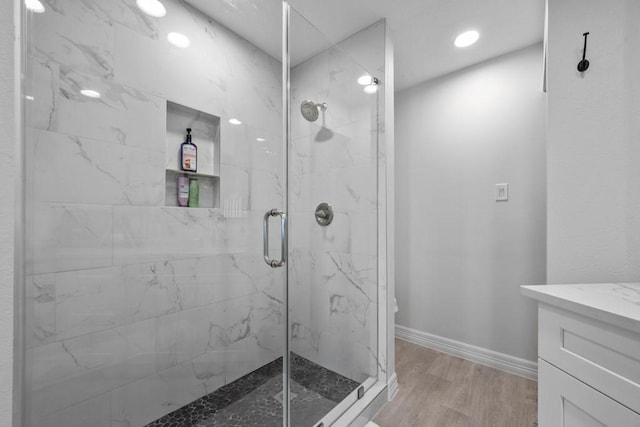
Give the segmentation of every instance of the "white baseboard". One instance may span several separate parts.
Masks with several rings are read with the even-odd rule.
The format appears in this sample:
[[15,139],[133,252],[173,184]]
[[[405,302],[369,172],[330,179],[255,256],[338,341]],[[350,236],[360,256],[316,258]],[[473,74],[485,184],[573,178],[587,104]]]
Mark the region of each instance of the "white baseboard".
[[442,337],[398,325],[395,325],[395,336],[400,339],[428,348],[452,355],[480,364],[533,380],[537,380],[537,363],[505,354]]
[[392,376],[389,378],[388,383],[388,400],[390,401],[394,398],[398,391],[398,383],[397,374],[394,372]]

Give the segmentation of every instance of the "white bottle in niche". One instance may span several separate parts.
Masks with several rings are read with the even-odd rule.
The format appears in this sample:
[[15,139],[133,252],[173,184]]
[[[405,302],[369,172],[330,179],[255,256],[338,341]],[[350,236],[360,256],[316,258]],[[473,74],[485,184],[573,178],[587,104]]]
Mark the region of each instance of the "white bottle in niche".
[[188,203],[189,199],[189,191],[190,181],[187,176],[179,176],[178,179],[178,205],[182,207],[186,207]]
[[193,172],[197,172],[197,146],[192,142],[191,127],[186,129],[187,132],[186,139],[181,145],[181,152],[180,150],[181,158],[181,169],[185,171]]

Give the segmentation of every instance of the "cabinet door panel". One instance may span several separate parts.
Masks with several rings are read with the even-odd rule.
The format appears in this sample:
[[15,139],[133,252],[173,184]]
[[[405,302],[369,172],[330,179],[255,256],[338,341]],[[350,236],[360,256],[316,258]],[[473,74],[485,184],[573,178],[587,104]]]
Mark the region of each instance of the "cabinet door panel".
[[539,357],[559,368],[635,411],[640,412],[640,335],[588,318],[551,307],[541,305],[539,309]]
[[539,409],[539,427],[640,427],[640,415],[585,384],[543,360],[539,358]]

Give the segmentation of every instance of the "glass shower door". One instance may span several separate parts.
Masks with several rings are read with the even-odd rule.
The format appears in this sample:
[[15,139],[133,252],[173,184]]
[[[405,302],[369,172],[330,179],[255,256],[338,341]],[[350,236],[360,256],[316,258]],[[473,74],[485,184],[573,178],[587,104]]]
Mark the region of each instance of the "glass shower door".
[[[26,3],[24,32],[27,190],[27,223],[26,339],[24,425],[58,427],[224,424],[233,419],[244,425],[283,425],[282,383],[285,269],[268,267],[263,260],[263,217],[267,210],[286,207],[281,70],[282,2],[265,0],[245,9],[221,0],[33,0]],[[188,128],[197,147],[197,171],[182,171],[180,153]],[[273,232],[270,251],[279,254],[280,234]]]
[[379,375],[378,349],[378,179],[380,96],[378,89],[384,82],[384,27],[382,23],[375,24],[341,40],[330,40],[293,7],[290,14],[289,38],[290,82],[289,184],[288,189],[289,239],[288,290],[289,304],[290,418],[292,426],[331,425],[375,383]]

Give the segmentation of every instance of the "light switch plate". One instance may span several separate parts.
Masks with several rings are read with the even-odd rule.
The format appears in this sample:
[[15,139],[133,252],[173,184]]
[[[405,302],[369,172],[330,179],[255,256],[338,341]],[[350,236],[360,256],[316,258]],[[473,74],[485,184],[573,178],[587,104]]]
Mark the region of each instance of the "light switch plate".
[[509,184],[507,183],[499,183],[501,184],[496,184],[496,201],[508,201],[509,199]]

